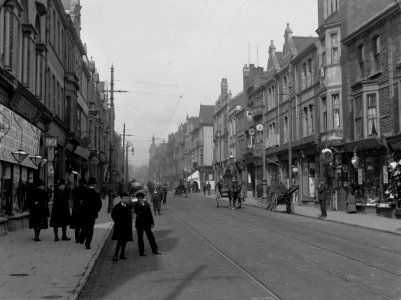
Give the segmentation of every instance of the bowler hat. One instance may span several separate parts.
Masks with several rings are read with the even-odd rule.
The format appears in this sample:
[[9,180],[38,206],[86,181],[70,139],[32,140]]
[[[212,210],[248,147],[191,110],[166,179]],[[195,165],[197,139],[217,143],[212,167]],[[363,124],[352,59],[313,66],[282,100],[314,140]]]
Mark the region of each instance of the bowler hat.
[[145,197],[145,194],[143,190],[139,190],[135,193],[135,197]]
[[88,185],[93,185],[97,183],[96,178],[94,177],[90,177],[88,181]]

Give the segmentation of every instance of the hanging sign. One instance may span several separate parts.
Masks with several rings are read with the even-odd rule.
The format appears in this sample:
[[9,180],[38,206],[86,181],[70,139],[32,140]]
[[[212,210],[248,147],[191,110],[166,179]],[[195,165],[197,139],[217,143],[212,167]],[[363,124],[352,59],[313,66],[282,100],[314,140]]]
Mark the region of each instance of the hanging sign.
[[323,162],[324,163],[328,164],[332,162],[333,158],[333,152],[328,148],[324,148],[323,150],[322,148],[321,154],[321,158]]
[[249,129],[248,133],[249,131],[249,135],[254,135],[255,133],[255,129],[251,128],[252,129]]
[[261,124],[257,124],[256,126],[256,130],[259,132],[263,131],[263,125]]

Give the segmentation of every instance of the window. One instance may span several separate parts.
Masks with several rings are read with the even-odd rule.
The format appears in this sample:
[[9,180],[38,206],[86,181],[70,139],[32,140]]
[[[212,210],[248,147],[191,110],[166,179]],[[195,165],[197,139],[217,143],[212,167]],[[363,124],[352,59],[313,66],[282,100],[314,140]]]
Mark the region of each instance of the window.
[[359,78],[361,79],[365,77],[365,56],[364,45],[359,45],[357,49],[357,57],[359,69]]
[[323,4],[324,16],[325,20],[328,17],[333,13],[338,10],[339,6],[339,0],[324,0]]
[[313,81],[312,72],[312,61],[310,58],[307,62],[307,69],[306,78],[307,86],[313,85],[312,84],[312,79]]
[[301,89],[305,89],[307,85],[307,81],[306,77],[307,79],[306,63],[303,63],[302,67],[301,76]]
[[310,106],[309,104],[309,131],[311,134],[314,133],[314,120],[313,115],[314,111],[312,103]]
[[362,97],[360,96],[356,98],[355,99],[355,110],[354,114],[355,118],[355,129],[356,139],[364,138],[363,137],[363,110]]
[[307,107],[304,107],[303,110],[303,131],[304,137],[306,134],[307,136],[309,132],[308,131],[308,111]]
[[324,38],[321,42],[322,48],[322,60],[321,62],[322,66],[326,66],[326,49],[325,40]]
[[377,135],[377,113],[376,98],[376,94],[368,94],[367,97],[367,106],[368,110],[367,119],[367,123],[368,135]]
[[325,132],[328,130],[328,123],[327,104],[326,97],[325,97],[321,99],[322,107],[322,131]]
[[336,33],[330,35],[331,41],[331,63],[333,64],[337,63],[339,59],[338,54],[338,34]]
[[332,96],[333,114],[333,128],[336,129],[336,128],[340,128],[340,109],[339,98],[339,94],[333,94]]
[[375,36],[372,40],[372,45],[373,63],[373,70],[374,72],[378,72],[381,70],[380,57],[381,51],[380,42],[380,38],[379,36]]
[[283,127],[284,135],[284,141],[285,143],[288,142],[289,135],[287,134],[289,134],[288,125],[288,117],[284,117],[284,127],[283,125],[284,129]]

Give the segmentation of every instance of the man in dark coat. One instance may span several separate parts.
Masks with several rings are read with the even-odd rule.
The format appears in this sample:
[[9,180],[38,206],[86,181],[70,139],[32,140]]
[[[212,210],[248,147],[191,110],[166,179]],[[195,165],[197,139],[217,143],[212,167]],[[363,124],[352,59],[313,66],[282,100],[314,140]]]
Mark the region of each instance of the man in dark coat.
[[165,206],[166,203],[168,191],[167,185],[166,182],[163,186],[161,192],[162,190],[162,202]]
[[163,196],[160,185],[158,185],[156,189],[154,191],[151,198],[152,198],[154,214],[161,214],[161,204]]
[[102,203],[100,195],[95,189],[96,181],[96,177],[90,177],[88,181],[88,187],[81,205],[82,211],[82,238],[80,238],[80,242],[83,243],[85,242],[86,249],[90,249],[90,245],[92,240],[94,229],[95,221],[98,216],[98,212],[102,209]]
[[317,189],[318,191],[318,199],[320,203],[321,209],[321,215],[318,217],[321,218],[325,218],[327,217],[326,204],[326,196],[327,186],[324,181],[325,180],[321,179],[319,185]]
[[240,200],[240,196],[241,188],[236,178],[234,177],[232,181],[232,209],[236,209],[236,205],[237,199],[240,207],[241,205]]
[[68,241],[71,238],[67,237],[66,230],[67,226],[70,225],[70,221],[69,198],[69,191],[66,187],[64,179],[60,179],[56,187],[53,200],[52,213],[51,212],[50,226],[54,228],[54,240],[59,242],[58,232],[58,228],[61,227],[62,229],[62,240]]
[[145,232],[151,247],[153,254],[156,255],[160,254],[158,251],[158,247],[155,240],[152,230],[154,226],[154,222],[150,206],[144,199],[145,195],[143,191],[139,190],[135,195],[138,200],[134,205],[134,211],[136,215],[135,226],[137,231],[139,252],[140,256],[146,256],[144,251],[144,247],[143,234]]
[[41,229],[48,229],[48,218],[50,214],[48,207],[49,200],[48,193],[44,189],[44,184],[43,180],[39,180],[37,187],[33,189],[31,195],[30,193],[29,202],[30,215],[29,218],[29,228],[33,228],[35,233],[34,241],[41,241],[39,237]]
[[73,203],[71,221],[70,228],[75,229],[75,242],[79,244],[81,236],[82,228],[82,212],[81,205],[85,196],[86,190],[87,190],[86,185],[86,181],[84,177],[79,178],[79,185],[72,190],[72,194],[71,196],[73,200]]
[[125,255],[125,251],[126,245],[128,241],[133,241],[132,222],[132,213],[130,199],[127,193],[123,193],[121,196],[121,201],[113,207],[112,211],[111,216],[114,222],[114,227],[113,231],[112,240],[117,240],[116,246],[115,253],[113,257],[113,261],[118,261],[118,254],[121,248],[120,259],[126,259]]

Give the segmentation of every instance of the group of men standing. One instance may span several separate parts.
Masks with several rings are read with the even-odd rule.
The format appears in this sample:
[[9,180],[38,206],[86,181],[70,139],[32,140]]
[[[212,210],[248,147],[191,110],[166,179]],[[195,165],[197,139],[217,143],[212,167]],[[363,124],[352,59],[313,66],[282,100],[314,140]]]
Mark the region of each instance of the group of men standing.
[[67,226],[75,230],[75,242],[85,244],[86,249],[90,249],[90,245],[92,240],[95,222],[102,207],[101,195],[95,190],[96,182],[96,177],[90,177],[87,183],[84,177],[79,180],[79,186],[74,188],[71,193],[71,198],[73,199],[72,212],[70,214],[70,189],[67,187],[64,179],[59,179],[55,188],[51,212],[50,214],[49,205],[50,197],[45,189],[43,180],[39,180],[36,188],[30,193],[29,200],[30,211],[29,228],[33,229],[35,233],[34,241],[40,241],[40,230],[49,228],[48,217],[50,216],[50,227],[53,227],[54,233],[54,241],[60,241],[58,229],[60,226],[62,230],[62,235],[61,240],[66,241],[71,240],[67,235]]
[[133,241],[132,223],[133,217],[132,213],[136,213],[135,226],[137,232],[139,255],[142,256],[146,256],[143,237],[145,232],[154,255],[162,254],[158,251],[158,247],[153,234],[152,229],[154,226],[154,221],[150,206],[146,199],[145,191],[139,189],[132,198],[126,193],[121,194],[121,201],[115,205],[112,211],[111,216],[114,222],[114,227],[112,236],[112,240],[116,240],[116,246],[113,261],[117,261],[119,259],[126,259],[125,250],[127,242]]

